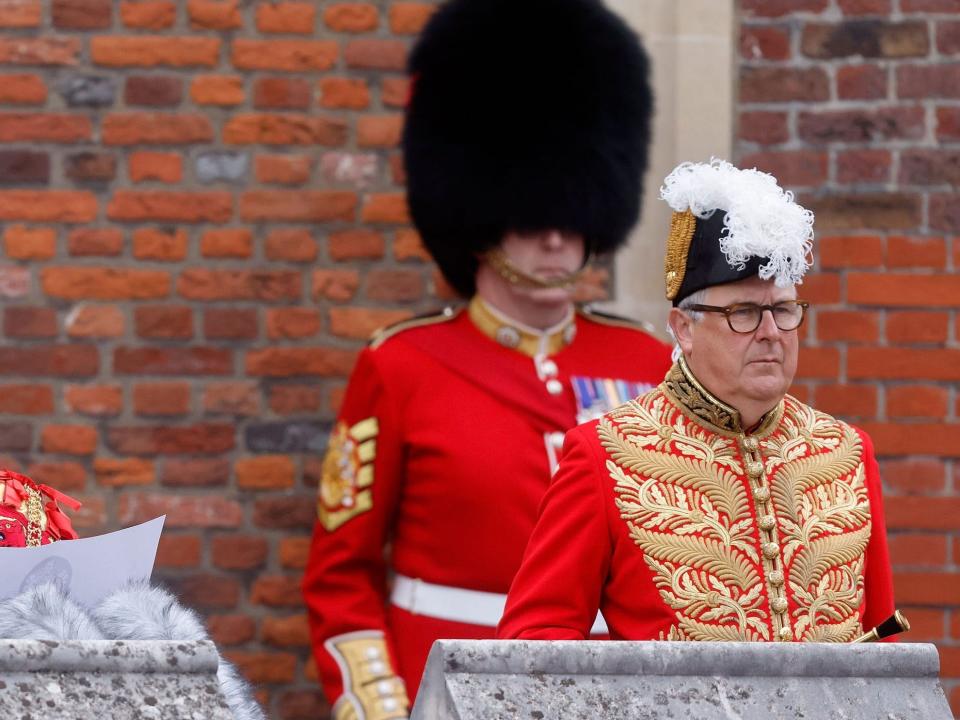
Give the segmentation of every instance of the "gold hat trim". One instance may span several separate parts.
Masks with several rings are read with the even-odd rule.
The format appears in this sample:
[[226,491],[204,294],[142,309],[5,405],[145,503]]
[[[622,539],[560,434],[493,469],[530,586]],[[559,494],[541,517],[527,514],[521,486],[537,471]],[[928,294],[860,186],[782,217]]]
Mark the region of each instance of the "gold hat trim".
[[684,280],[689,250],[696,227],[697,217],[688,209],[682,212],[673,212],[671,219],[671,227],[667,242],[665,262],[666,299],[673,300],[677,295]]

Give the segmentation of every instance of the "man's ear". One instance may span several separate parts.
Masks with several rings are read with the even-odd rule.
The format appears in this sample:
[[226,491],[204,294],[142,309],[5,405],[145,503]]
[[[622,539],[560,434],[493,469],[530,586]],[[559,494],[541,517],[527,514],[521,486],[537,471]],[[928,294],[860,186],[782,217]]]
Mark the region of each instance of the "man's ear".
[[678,344],[685,355],[689,355],[693,347],[693,343],[694,323],[691,317],[685,312],[673,306],[668,315],[668,323]]

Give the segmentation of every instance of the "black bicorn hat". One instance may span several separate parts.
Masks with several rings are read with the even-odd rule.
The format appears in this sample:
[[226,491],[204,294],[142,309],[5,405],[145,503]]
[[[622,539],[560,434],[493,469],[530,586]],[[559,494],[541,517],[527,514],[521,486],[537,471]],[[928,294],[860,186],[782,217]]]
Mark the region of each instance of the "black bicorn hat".
[[556,229],[582,234],[591,252],[606,253],[620,246],[639,217],[643,174],[646,168],[653,103],[648,60],[637,35],[599,0],[451,0],[434,14],[412,52],[409,65],[412,83],[403,136],[408,201],[414,223],[448,282],[463,296],[473,295],[479,255],[497,245],[505,233]]
[[757,276],[765,280],[772,279],[780,286],[800,284],[810,264],[813,236],[813,214],[794,201],[792,193],[783,190],[772,175],[753,169],[738,169],[726,161],[714,159],[707,163],[681,163],[666,177],[660,195],[673,209],[665,261],[666,297],[676,306],[695,292],[713,286]]

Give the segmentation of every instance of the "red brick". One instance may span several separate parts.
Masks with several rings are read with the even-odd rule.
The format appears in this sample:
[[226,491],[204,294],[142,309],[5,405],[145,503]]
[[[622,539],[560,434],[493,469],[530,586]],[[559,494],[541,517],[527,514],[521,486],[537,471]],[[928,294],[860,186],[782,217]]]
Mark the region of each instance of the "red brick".
[[381,101],[385,106],[402,108],[406,106],[409,98],[411,85],[409,78],[402,76],[386,76],[381,79]]
[[333,109],[348,109],[359,110],[366,109],[370,103],[370,92],[366,80],[359,78],[333,77],[324,77],[319,82],[320,95],[319,104],[323,107]]
[[278,385],[270,388],[269,403],[271,411],[280,415],[312,414],[319,411],[321,407],[321,391],[319,387],[299,385]]
[[301,277],[298,272],[280,271],[217,270],[201,268],[192,268],[181,272],[177,282],[177,291],[180,296],[192,300],[206,301],[221,300],[259,300],[264,301],[293,300],[299,299],[301,288]]
[[169,231],[157,228],[139,228],[133,232],[133,254],[138,260],[171,261],[176,261],[185,259],[187,252],[187,235],[185,230],[179,229]]
[[19,347],[0,347],[0,375],[14,375],[18,377],[40,377],[44,376],[65,377],[79,377],[95,375],[99,369],[99,354],[94,346],[74,344],[68,345],[39,345],[32,344]]
[[42,428],[41,441],[41,450],[46,453],[57,453],[75,455],[89,455],[95,452],[98,440],[96,428],[80,425],[48,425]]
[[960,350],[945,349],[891,348],[868,348],[849,347],[847,358],[848,374],[849,378],[904,380],[910,379],[947,381],[960,379]]
[[112,300],[131,299],[148,299],[168,296],[170,287],[169,276],[166,272],[79,266],[77,267],[54,267],[44,268],[41,272],[41,283],[43,290],[47,295],[58,298],[78,300],[87,299]]
[[117,385],[69,385],[65,388],[64,395],[65,408],[68,412],[86,415],[108,417],[120,414],[123,406],[123,390]]
[[151,36],[143,35],[120,36],[105,35],[90,38],[90,53],[93,64],[116,67],[151,67],[160,66],[183,67],[215,67],[219,60],[221,42],[218,38],[192,37],[172,37],[164,35]]
[[[459,300],[460,297],[456,290],[446,281],[439,269],[435,269],[431,278],[433,289],[433,295],[443,301],[448,301],[453,302]],[[583,284],[579,282],[575,289],[575,299]],[[804,329],[801,328],[801,334]]]
[[235,471],[237,487],[246,490],[275,490],[292,488],[295,482],[296,470],[291,458],[285,454],[242,459],[235,464]]
[[946,624],[945,620],[947,614],[945,610],[937,608],[923,608],[915,607],[903,607],[899,608],[909,620],[911,627],[909,637],[911,641],[930,642],[940,640],[944,637]]
[[947,538],[942,535],[914,533],[897,533],[891,535],[888,540],[891,564],[898,566],[944,566],[947,562]]
[[248,615],[209,615],[206,621],[208,630],[212,638],[218,646],[243,644],[253,639],[256,631],[256,621]]
[[40,105],[46,102],[47,96],[47,89],[42,78],[36,75],[0,75],[0,103],[11,104]]
[[117,229],[113,228],[79,228],[71,231],[68,237],[68,251],[71,256],[114,256],[119,255],[122,249],[123,241],[122,233]]
[[931,185],[956,185],[960,179],[960,152],[953,152],[945,150],[932,151],[922,150],[909,150],[901,153],[901,165],[899,177],[900,184]]
[[960,12],[960,5],[957,0],[901,0],[901,7],[902,11],[907,13],[916,12],[926,12],[943,13]]
[[752,167],[774,175],[783,186],[816,186],[826,182],[828,169],[828,157],[826,153],[803,151],[767,151],[744,156],[737,165],[748,169]]
[[55,28],[69,30],[84,30],[109,28],[112,22],[112,0],[52,0],[52,23]]
[[394,256],[398,261],[413,260],[420,260],[428,262],[432,259],[425,247],[419,234],[414,230],[410,228],[400,228],[395,234],[393,245],[393,252]]
[[297,663],[297,656],[289,653],[275,653],[244,651],[229,651],[224,653],[225,657],[237,667],[243,677],[253,684],[270,683],[289,683],[294,680]]
[[249,229],[235,228],[221,228],[206,231],[201,238],[201,255],[206,258],[249,258],[252,253],[252,233]]
[[76,498],[84,504],[80,509],[69,513],[74,528],[83,536],[108,532],[112,528],[107,528],[107,516],[105,499],[101,495],[80,496]]
[[97,212],[97,198],[92,193],[84,191],[46,191],[10,190],[0,192],[0,220],[43,221],[78,223],[88,223],[95,219]]
[[203,401],[204,412],[208,414],[226,414],[241,417],[250,417],[258,415],[261,409],[259,385],[251,382],[210,383],[204,388]]
[[135,330],[138,337],[154,339],[189,339],[193,337],[193,319],[192,308],[185,306],[139,306],[134,309]]
[[311,158],[307,156],[267,155],[258,155],[255,159],[255,174],[258,181],[262,183],[285,185],[303,185],[309,180],[311,171]]
[[23,142],[27,141],[65,143],[72,143],[92,139],[92,126],[89,118],[83,116],[52,113],[39,114],[31,113],[0,113],[0,142]]
[[134,182],[155,181],[170,183],[180,183],[183,176],[183,165],[182,158],[179,154],[173,153],[139,151],[130,153],[128,160],[128,173],[130,180]]
[[262,2],[257,6],[256,15],[257,28],[260,32],[271,33],[312,34],[314,30],[316,12],[313,4],[306,2],[283,1],[277,2],[272,0],[268,2]]
[[888,341],[895,343],[942,343],[947,340],[948,324],[948,314],[944,312],[936,312],[888,311],[886,322],[886,334]]
[[927,496],[907,495],[889,499],[885,503],[885,518],[888,529],[893,530],[903,529],[920,530],[954,531],[960,528],[960,498],[941,496]]
[[37,38],[9,37],[0,39],[0,64],[55,66],[74,66],[78,64],[78,58],[81,51],[81,42],[79,38],[71,37]]
[[24,267],[8,265],[4,266],[0,266],[0,298],[22,298],[29,294],[32,286],[30,269]]
[[242,78],[238,76],[200,75],[193,79],[190,89],[190,95],[193,102],[199,105],[234,106],[244,102],[245,96]]
[[305,569],[309,555],[309,551],[311,542],[309,537],[284,537],[279,544],[279,560],[281,567],[288,569]]
[[422,2],[392,2],[389,11],[389,21],[390,29],[393,34],[406,34],[415,35],[420,33],[437,8],[437,4]]
[[228,570],[248,570],[263,566],[267,558],[268,548],[267,541],[263,537],[235,534],[213,536],[211,544],[211,556],[214,566]]
[[403,71],[406,66],[408,50],[407,43],[399,40],[366,38],[352,40],[347,43],[344,53],[344,58],[348,68],[363,70],[386,70]]
[[842,13],[847,16],[879,15],[886,16],[890,14],[891,8],[891,0],[839,0],[839,5]]
[[758,143],[762,145],[772,145],[786,142],[789,138],[788,118],[787,113],[763,111],[740,112],[738,127],[738,137],[742,140]]
[[954,55],[960,53],[960,22],[954,21],[941,20],[936,23],[936,43],[938,51],[942,54],[947,55]]
[[306,614],[302,614],[285,617],[265,617],[261,627],[261,640],[264,644],[280,647],[310,647],[310,631]]
[[65,461],[66,462],[44,462],[32,463],[27,470],[27,475],[38,483],[45,484],[64,492],[73,492],[84,489],[86,482],[86,471],[82,463]]
[[3,314],[3,322],[5,335],[10,338],[51,338],[56,336],[58,332],[56,311],[50,308],[14,306],[5,308]]
[[331,152],[322,154],[320,161],[320,172],[322,181],[335,185],[346,184],[359,189],[364,189],[376,182],[379,172],[378,156],[374,153]]
[[122,312],[118,306],[105,306],[81,305],[73,309],[67,316],[65,320],[65,327],[68,335],[72,338],[112,338],[121,336],[124,332],[125,326],[125,320]]
[[113,365],[114,373],[124,375],[192,375],[201,376],[230,374],[232,370],[232,353],[227,349],[204,347],[179,348],[149,347],[132,348],[128,347],[117,347],[113,354]]
[[403,128],[403,115],[395,114],[393,115],[365,115],[358,118],[357,123],[356,137],[358,146],[362,148],[390,148],[399,146]]
[[109,153],[93,152],[81,152],[66,156],[64,166],[64,174],[71,180],[78,183],[107,183],[115,178],[117,161],[115,155]]
[[312,284],[311,297],[316,300],[322,298],[339,301],[346,301],[352,299],[358,289],[360,280],[358,272],[351,270],[315,270],[312,276]]
[[937,117],[937,139],[942,141],[947,140],[955,140],[960,139],[960,108],[951,106],[949,107],[939,107],[936,109]]
[[376,231],[360,228],[354,228],[338,232],[331,233],[328,238],[328,253],[331,259],[338,261],[357,259],[378,259],[384,257],[385,242],[382,234]]
[[831,59],[852,57],[865,58],[886,58],[897,59],[926,56],[929,52],[930,44],[926,22],[917,21],[895,22],[877,19],[865,20],[858,19],[835,23],[808,23],[804,26],[801,41],[801,51],[805,56],[818,59]]
[[37,415],[50,414],[54,413],[53,391],[51,387],[43,385],[15,385],[5,384],[0,386],[0,414]]
[[150,485],[154,483],[155,477],[154,462],[146,460],[133,458],[118,459],[106,458],[98,458],[93,461],[93,470],[97,483],[102,487],[117,487]]
[[939,460],[917,459],[898,459],[881,462],[881,476],[886,487],[891,488],[900,494],[919,494],[938,493],[943,491],[946,485],[946,468],[944,462]]
[[306,79],[297,78],[265,77],[257,79],[254,85],[254,106],[258,108],[272,108],[305,109],[310,107],[312,103],[311,85]]
[[238,145],[263,144],[270,145],[320,145],[334,147],[343,145],[347,137],[347,125],[345,119],[326,117],[311,117],[300,115],[280,115],[245,114],[235,116],[228,121],[224,129],[224,141],[229,144]]
[[325,40],[258,40],[241,38],[233,41],[231,52],[231,63],[239,70],[275,70],[297,72],[328,70],[333,67],[339,57],[339,47],[336,42]]
[[946,265],[946,243],[944,238],[925,237],[891,236],[887,242],[887,254],[886,265],[891,268],[922,267],[943,270]]
[[789,28],[765,25],[760,26],[742,25],[740,31],[739,47],[741,57],[747,60],[787,60],[791,54]]
[[876,142],[882,140],[904,139],[917,140],[923,137],[926,131],[925,111],[922,107],[912,106],[900,106],[890,108],[845,110],[816,112],[801,112],[798,117],[798,136],[805,141],[818,144],[836,142]]
[[201,573],[187,576],[173,577],[168,580],[174,593],[187,607],[198,608],[236,608],[240,595],[240,585],[238,579],[217,575]]
[[960,205],[958,201],[960,195],[952,194],[931,194],[929,208],[929,224],[932,229],[950,233],[960,233]]
[[956,99],[960,97],[960,65],[936,64],[929,65],[901,65],[896,70],[896,80],[897,96],[902,99],[913,98],[919,99],[946,98]]
[[400,193],[374,193],[366,196],[366,200],[361,213],[361,219],[367,223],[409,224],[411,219],[404,194]]
[[239,0],[187,0],[187,11],[191,27],[198,29],[210,29],[225,30],[241,28],[243,24],[239,6]]
[[850,272],[847,278],[848,301],[852,303],[874,305],[900,307],[916,307],[927,308],[933,306],[949,307],[960,306],[960,277],[953,274],[931,274],[922,276],[922,281],[918,281],[918,276],[911,273],[889,273],[879,274]]
[[377,28],[379,21],[379,14],[376,6],[371,3],[353,2],[339,2],[328,5],[324,10],[323,17],[325,25],[334,32],[353,33],[371,32]]
[[421,299],[425,289],[421,272],[410,270],[373,270],[367,273],[366,292],[367,297],[374,300],[390,302],[406,302]]
[[240,200],[240,214],[243,221],[256,222],[269,220],[293,222],[323,222],[339,220],[354,221],[356,212],[357,198],[356,193],[345,191],[252,191],[244,193]]
[[174,383],[139,383],[133,386],[133,409],[135,414],[139,416],[175,416],[188,414],[190,407],[190,385],[181,381]]
[[891,152],[887,150],[850,150],[837,153],[837,181],[846,184],[867,183],[872,184],[885,183],[889,181],[891,172],[892,160]]
[[40,0],[5,0],[0,17],[0,28],[21,28],[40,27],[43,15],[43,11]]
[[173,25],[176,17],[176,6],[173,0],[138,0],[134,1],[124,0],[120,3],[120,15],[123,23],[127,28],[158,30],[169,28]]
[[312,308],[281,308],[266,310],[266,322],[267,334],[270,339],[296,339],[316,336],[321,328],[321,321],[319,312]]
[[852,193],[834,192],[826,196],[803,196],[798,199],[803,206],[811,210],[816,215],[818,231],[822,233],[844,231],[861,231],[867,229],[894,230],[912,230],[921,224],[921,197],[916,194],[883,192],[879,193]]
[[820,259],[820,263],[823,268],[875,267],[880,267],[883,263],[883,239],[878,236],[870,235],[868,236],[831,236],[823,237],[818,240],[817,252]]
[[740,67],[740,103],[770,103],[804,101],[825,101],[829,99],[829,80],[824,70],[820,68]]
[[232,425],[208,423],[185,426],[113,426],[107,429],[107,444],[115,453],[133,455],[222,453],[232,450],[235,446],[235,429]]
[[300,589],[300,578],[288,576],[262,575],[255,580],[251,589],[250,600],[253,604],[264,605],[275,608],[286,607],[303,607],[303,601]]
[[[957,457],[960,452],[960,424],[932,423],[917,423],[908,424],[888,423],[864,423],[863,428],[872,436],[879,455],[902,455],[915,454],[942,457]],[[876,362],[883,362],[882,358]]]
[[887,415],[892,418],[942,418],[947,415],[948,401],[948,390],[944,387],[917,385],[901,385],[887,388]]
[[182,79],[174,76],[161,76],[151,75],[147,76],[131,75],[126,78],[124,89],[124,100],[127,105],[135,105],[155,107],[172,106],[178,105],[181,101],[183,96],[183,84]]
[[204,328],[205,336],[209,339],[254,339],[258,333],[258,324],[257,313],[256,309],[236,308],[214,308],[204,311]]
[[820,310],[817,314],[817,336],[820,341],[833,342],[874,343],[879,339],[879,313],[863,311],[834,311]]
[[166,528],[190,527],[237,528],[243,521],[242,505],[238,502],[213,495],[180,496],[167,493],[130,493],[121,495],[118,502],[117,521],[123,525],[137,524],[164,514],[167,516],[165,523]]
[[199,566],[201,557],[201,542],[199,537],[194,535],[171,534],[167,533],[161,536],[156,555],[156,566],[163,568],[189,568]]
[[331,386],[328,396],[328,407],[332,415],[336,415],[340,411],[345,393],[345,386],[342,384]]
[[142,144],[179,145],[209,142],[213,140],[213,129],[208,116],[197,114],[173,114],[138,112],[111,114],[104,118],[102,126],[103,142],[107,145],[137,145]]
[[797,379],[819,379],[836,380],[839,372],[839,354],[836,348],[830,347],[801,347],[799,354],[798,368],[796,376]]
[[199,459],[186,459],[166,458],[161,482],[165,486],[188,487],[210,487],[226,485],[230,477],[230,465],[228,461],[221,458]]
[[741,10],[746,17],[780,17],[800,13],[819,13],[825,10],[828,4],[827,0],[741,0]]
[[344,307],[344,308],[330,308],[330,333],[336,336],[366,340],[370,338],[376,330],[410,318],[414,314],[410,311],[366,308]]
[[344,377],[348,376],[355,362],[356,355],[354,351],[330,347],[286,348],[271,347],[247,352],[245,362],[245,370],[248,375],[270,377],[314,376],[327,377]]
[[118,190],[107,207],[107,215],[111,220],[200,222],[223,223],[229,221],[233,211],[231,194],[226,192],[179,192],[154,190],[148,191]]
[[317,256],[317,245],[310,230],[291,228],[280,228],[270,232],[266,239],[265,246],[265,254],[268,260],[296,262],[313,262]]
[[846,100],[873,100],[887,98],[888,78],[886,69],[875,65],[855,65],[837,68],[837,84],[838,98]]

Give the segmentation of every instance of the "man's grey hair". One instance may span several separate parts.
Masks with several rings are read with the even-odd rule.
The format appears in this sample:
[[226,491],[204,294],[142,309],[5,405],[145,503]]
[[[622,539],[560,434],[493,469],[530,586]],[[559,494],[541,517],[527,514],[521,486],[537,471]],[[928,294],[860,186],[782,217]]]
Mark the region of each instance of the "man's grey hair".
[[[691,318],[695,322],[699,322],[704,316],[703,312],[689,309],[694,305],[705,304],[706,295],[709,288],[703,288],[694,292],[685,298],[677,305],[678,309],[685,311]],[[668,323],[667,332],[674,341],[674,345],[671,356],[675,363],[683,352],[680,347],[673,332],[672,328]]]

